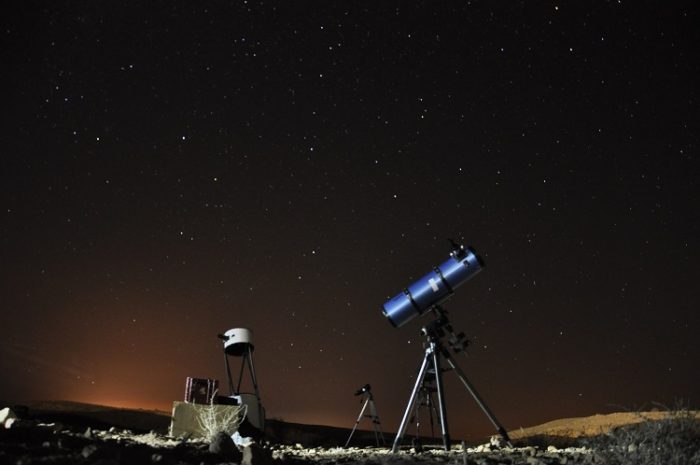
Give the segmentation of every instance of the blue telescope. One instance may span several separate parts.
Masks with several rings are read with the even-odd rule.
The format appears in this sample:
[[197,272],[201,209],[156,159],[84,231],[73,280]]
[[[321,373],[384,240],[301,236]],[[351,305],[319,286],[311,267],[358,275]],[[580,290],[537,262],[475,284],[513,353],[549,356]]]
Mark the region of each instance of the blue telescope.
[[444,301],[454,293],[455,289],[468,280],[482,269],[483,264],[472,249],[461,246],[451,241],[454,248],[450,254],[450,258],[391,299],[383,304],[383,313],[394,327],[400,327],[414,318],[423,314]]

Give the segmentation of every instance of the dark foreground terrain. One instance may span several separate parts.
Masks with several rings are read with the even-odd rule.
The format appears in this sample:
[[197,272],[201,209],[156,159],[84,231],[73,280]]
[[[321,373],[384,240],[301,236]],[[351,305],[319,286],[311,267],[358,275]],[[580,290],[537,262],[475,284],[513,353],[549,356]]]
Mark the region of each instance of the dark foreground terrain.
[[411,448],[392,455],[387,448],[308,448],[301,445],[286,445],[266,443],[239,452],[223,447],[213,452],[209,443],[202,440],[188,440],[176,439],[154,432],[139,434],[115,428],[108,430],[95,430],[88,428],[83,431],[76,431],[66,424],[44,423],[29,424],[25,422],[0,431],[0,464],[24,465],[37,464],[138,464],[147,463],[170,464],[290,464],[317,463],[321,464],[340,463],[385,464],[424,463],[483,464],[566,464],[589,463],[590,453],[584,448],[558,450],[551,447],[547,450],[530,447],[493,451],[483,445],[473,449],[463,449],[459,445],[449,452],[438,449],[430,449],[418,454]]
[[[372,465],[400,464],[506,465],[649,464],[655,463],[700,465],[700,437],[695,413],[682,415],[677,418],[638,422],[634,425],[615,428],[596,438],[568,438],[549,436],[541,433],[527,438],[517,438],[515,448],[500,448],[486,444],[471,448],[457,445],[448,452],[436,447],[426,447],[421,451],[407,447],[397,454],[392,454],[387,448],[365,447],[342,448],[317,445],[346,435],[347,430],[316,426],[288,425],[273,421],[271,432],[251,446],[237,449],[226,435],[212,442],[201,439],[170,438],[164,431],[169,417],[146,412],[130,411],[93,406],[78,412],[70,408],[19,411],[18,419],[0,427],[0,465],[61,464],[239,464],[243,465],[324,464],[338,463]],[[363,431],[358,437],[358,443],[365,442],[374,435]],[[133,430],[125,428],[124,421],[130,421],[137,425]],[[144,427],[156,427],[148,432]],[[119,426],[110,426],[110,421]]]

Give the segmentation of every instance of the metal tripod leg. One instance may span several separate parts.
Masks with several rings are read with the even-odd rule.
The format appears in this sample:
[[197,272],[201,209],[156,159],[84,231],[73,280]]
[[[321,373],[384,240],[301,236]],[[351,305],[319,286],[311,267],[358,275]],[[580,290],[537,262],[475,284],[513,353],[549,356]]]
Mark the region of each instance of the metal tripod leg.
[[361,409],[357,419],[353,428],[346,442],[344,447],[346,447],[347,448],[356,429],[359,424],[370,401],[370,400],[369,396],[364,403],[364,404]]
[[423,382],[429,361],[433,352],[432,346],[426,350],[425,355],[417,377],[415,385],[413,389],[407,406],[398,431],[392,448],[392,453],[398,452],[400,444],[406,429],[408,421],[417,397],[418,392]]
[[225,365],[228,381],[229,391],[229,395],[233,395],[234,393],[233,381],[231,375],[230,367],[228,357],[225,351],[224,352]]
[[435,402],[431,391],[432,387],[428,386],[425,380],[419,392],[419,396],[416,402],[412,416],[409,421],[409,423],[416,422],[416,435],[420,436],[421,415],[420,411],[422,407],[426,408],[430,427],[431,438],[435,439],[435,420],[439,414],[435,406]]
[[499,422],[495,416],[481,398],[473,386],[466,377],[466,376],[459,366],[453,361],[448,353],[444,354],[444,355],[450,365],[476,402],[494,426],[509,447],[514,447],[504,427]]
[[431,432],[431,437],[433,438],[435,437],[434,428],[434,416],[437,417],[438,415],[437,409],[435,407],[431,392],[426,392],[426,404],[428,412],[430,424]]
[[238,380],[238,384],[235,392],[237,395],[240,394],[241,387],[243,379],[243,374],[247,359],[247,355],[244,355],[242,361],[240,368],[240,370]]
[[447,417],[443,387],[442,374],[439,361],[440,351],[436,350],[435,343],[431,342],[432,353],[438,397],[438,404],[440,415],[441,430],[443,437],[443,442],[445,451],[450,451],[450,439],[448,429]]
[[375,434],[375,438],[377,446],[379,447],[381,437],[381,444],[384,445],[386,444],[384,436],[381,427],[381,425],[373,397],[372,397],[370,393],[369,402],[370,412],[370,416],[372,421]]
[[255,394],[259,399],[260,397],[255,370],[253,362],[253,355],[250,345],[247,348],[247,355],[249,367],[252,383],[254,388]]

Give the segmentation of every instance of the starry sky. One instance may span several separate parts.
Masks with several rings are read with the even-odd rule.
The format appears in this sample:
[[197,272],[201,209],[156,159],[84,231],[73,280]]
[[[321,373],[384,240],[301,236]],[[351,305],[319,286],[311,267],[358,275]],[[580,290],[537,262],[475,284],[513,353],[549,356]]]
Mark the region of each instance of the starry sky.
[[[700,389],[698,329],[700,213],[698,8],[694,2],[489,2],[485,1],[419,2],[116,2],[83,0],[72,2],[15,2],[0,18],[2,79],[0,270],[0,399],[66,399],[110,405],[169,410],[172,400],[182,400],[187,376],[220,379],[226,394],[222,346],[217,334],[238,326],[255,332],[255,361],[262,400],[270,419],[352,427],[361,406],[354,390],[370,382],[384,430],[396,431],[423,354],[420,328],[431,321],[428,315],[394,329],[381,314],[382,303],[447,259],[450,238],[475,248],[487,266],[445,303],[454,327],[471,339],[469,354],[456,359],[506,429],[557,419],[686,401],[697,408]],[[453,374],[446,373],[448,419],[453,437],[483,437],[494,430]]]

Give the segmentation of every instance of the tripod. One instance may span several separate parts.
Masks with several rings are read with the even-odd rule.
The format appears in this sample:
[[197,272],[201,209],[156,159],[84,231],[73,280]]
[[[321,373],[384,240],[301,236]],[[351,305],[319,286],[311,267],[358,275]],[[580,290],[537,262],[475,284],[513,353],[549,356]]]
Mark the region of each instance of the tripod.
[[429,372],[420,388],[413,412],[413,414],[408,423],[415,423],[416,427],[416,441],[421,435],[421,426],[422,422],[421,418],[421,409],[426,409],[430,426],[430,435],[433,439],[435,437],[434,424],[434,419],[439,418],[438,415],[433,394],[437,392],[436,388],[431,383],[430,385],[427,378],[433,374]]
[[[370,418],[372,422],[377,446],[380,447],[380,437],[381,439],[381,444],[384,445],[385,441],[373,396],[370,389],[371,389],[369,383],[356,392],[356,395],[364,395],[365,400],[352,430],[344,446],[347,448],[357,427],[364,415],[366,416]],[[369,405],[370,413],[365,415],[365,411]]]
[[507,444],[512,447],[510,439],[506,431],[486,405],[459,366],[453,361],[449,350],[442,345],[441,339],[445,334],[445,329],[451,333],[449,341],[455,351],[461,351],[465,345],[460,336],[455,336],[443,309],[437,306],[434,310],[438,316],[436,320],[422,328],[421,332],[427,339],[428,344],[425,353],[416,381],[392,448],[393,453],[397,453],[412,411],[419,393],[424,384],[426,375],[429,371],[435,373],[435,381],[438,397],[438,411],[445,450],[450,451],[450,441],[445,403],[444,387],[442,379],[441,358],[444,358],[490,421]]
[[240,393],[245,367],[248,366],[253,388],[256,396],[259,397],[259,390],[252,357],[252,348],[249,346],[244,349],[245,350],[242,355],[242,361],[239,373],[238,382],[235,388],[234,387],[229,360],[226,352],[224,353],[225,363],[227,374],[230,395],[239,395]]

